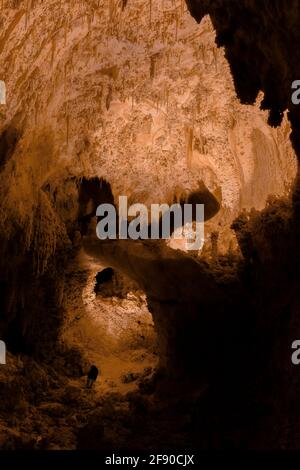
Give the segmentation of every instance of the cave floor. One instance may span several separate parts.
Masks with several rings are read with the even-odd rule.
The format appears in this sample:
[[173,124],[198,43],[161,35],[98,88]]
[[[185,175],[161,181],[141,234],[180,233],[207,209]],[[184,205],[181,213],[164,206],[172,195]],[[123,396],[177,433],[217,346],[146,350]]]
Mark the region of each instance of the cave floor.
[[[107,445],[115,439],[117,431],[113,431],[113,436],[109,437],[112,428],[120,428],[119,415],[129,413],[130,394],[139,394],[139,384],[146,380],[150,380],[157,366],[156,339],[152,317],[147,308],[145,297],[142,292],[131,292],[122,285],[125,294],[104,296],[96,295],[94,291],[95,276],[103,267],[81,253],[71,261],[66,274],[63,296],[65,315],[58,343],[58,351],[50,361],[44,363],[22,354],[17,355],[8,354],[6,367],[0,370],[0,394],[2,398],[0,409],[0,449],[34,448],[39,449],[76,449],[78,445],[78,433],[92,422],[95,413],[98,417],[96,427],[102,431],[105,422]],[[92,390],[86,389],[86,375],[91,364],[96,364],[100,373]],[[104,438],[95,431],[96,441],[92,444],[95,448]],[[85,438],[81,436],[79,446],[86,447]],[[91,433],[88,428],[87,437]]]
[[[130,375],[141,376],[154,369],[157,365],[156,338],[152,317],[147,308],[145,296],[140,291],[114,295],[113,285],[109,296],[95,295],[95,277],[98,271],[105,268],[82,252],[70,263],[66,276],[66,280],[64,292],[64,304],[66,308],[65,320],[60,340],[68,347],[78,349],[86,362],[86,367],[95,364],[101,372],[95,384],[95,391],[101,395],[113,390],[119,393],[126,393],[136,388],[135,380],[131,380]],[[83,385],[86,377],[82,377],[79,381],[79,385]]]

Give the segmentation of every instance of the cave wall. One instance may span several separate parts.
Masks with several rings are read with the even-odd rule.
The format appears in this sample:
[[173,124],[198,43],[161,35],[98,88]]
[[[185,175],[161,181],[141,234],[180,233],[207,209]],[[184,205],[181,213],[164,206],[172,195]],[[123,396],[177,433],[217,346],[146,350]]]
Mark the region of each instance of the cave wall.
[[[241,105],[236,97],[229,68],[222,49],[216,47],[214,29],[208,17],[199,25],[192,19],[183,2],[179,3],[152,1],[150,10],[148,1],[115,2],[63,2],[55,0],[29,2],[4,0],[0,14],[1,33],[0,44],[0,78],[5,81],[7,90],[6,105],[1,105],[0,122],[0,183],[2,196],[0,204],[0,230],[3,240],[2,282],[14,286],[5,301],[8,318],[20,317],[16,304],[24,304],[30,310],[30,300],[23,302],[21,294],[24,277],[37,279],[52,271],[51,277],[62,276],[57,261],[57,274],[53,264],[57,256],[67,256],[91,208],[81,204],[78,182],[83,179],[106,178],[116,201],[118,194],[127,194],[131,202],[169,202],[198,189],[201,180],[223,206],[217,224],[226,225],[226,234],[233,218],[242,207],[262,208],[269,193],[286,194],[296,172],[295,156],[289,143],[290,125],[285,118],[280,129],[270,129],[266,123],[267,115],[257,106]],[[46,313],[46,307],[39,315],[32,313],[31,318],[42,318]]]
[[[104,2],[84,4],[79,1],[71,3],[54,0],[30,3],[25,9],[25,2],[13,2],[6,0],[1,11],[3,29],[0,60],[3,79],[7,86],[7,102],[1,122],[4,129],[13,122],[22,137],[12,162],[18,171],[25,173],[30,166],[34,181],[37,177],[33,165],[16,154],[40,152],[47,167],[39,170],[39,176],[45,183],[48,177],[59,179],[69,174],[88,177],[101,176],[110,182],[114,195],[127,194],[133,202],[171,201],[176,195],[197,189],[200,178],[213,193],[218,193],[223,205],[235,214],[244,206],[262,208],[268,195],[274,192],[274,180],[278,195],[286,192],[296,172],[295,159],[289,143],[289,125],[286,120],[280,130],[270,129],[266,124],[266,114],[257,107],[241,106],[236,98],[231,75],[222,49],[216,47],[214,30],[208,17],[199,25],[192,19],[183,2],[165,2],[163,9],[159,1],[151,1],[137,0],[128,3],[124,9],[120,3]],[[259,152],[262,143],[265,150],[262,172],[257,165],[254,155]],[[257,182],[257,172],[271,174],[263,186]],[[34,149],[34,140],[46,140],[43,148]],[[149,31],[149,35],[142,34],[145,28]]]
[[233,0],[229,2],[222,0],[187,0],[187,4],[192,14],[197,21],[201,21],[204,15],[209,14],[216,31],[216,45],[225,47],[226,57],[230,65],[237,93],[243,103],[254,103],[259,91],[263,91],[264,95],[261,107],[270,111],[269,120],[270,125],[280,125],[285,109],[289,111],[288,116],[293,128],[292,141],[298,152],[299,139],[298,132],[299,108],[291,102],[291,91],[292,82],[298,79],[300,55],[299,48],[299,32],[300,6],[296,0],[280,0],[259,2],[258,0],[244,1]]
[[[244,283],[255,296],[252,312],[255,328],[255,350],[260,353],[256,358],[256,365],[260,363],[262,367],[256,378],[256,399],[258,406],[262,406],[261,415],[253,430],[254,447],[293,449],[299,448],[299,411],[298,400],[300,385],[297,369],[291,362],[291,344],[299,334],[299,297],[298,292],[299,276],[299,179],[298,176],[288,198],[270,200],[266,208],[261,212],[240,215],[233,225],[246,262]],[[273,126],[279,126],[285,110],[292,127],[291,141],[299,159],[299,109],[291,101],[291,85],[300,75],[299,56],[299,23],[300,7],[298,1],[258,1],[186,0],[192,14],[199,22],[204,15],[209,14],[216,31],[216,41],[219,46],[224,46],[233,77],[238,97],[245,103],[253,103],[261,90],[265,94],[260,105],[269,111],[269,123]]]
[[[221,36],[219,28],[227,28],[225,19],[242,29],[244,22],[230,20],[242,10],[236,3],[233,11],[222,2],[189,3],[197,20],[211,12],[212,24],[206,17],[199,27],[181,5],[173,9],[171,1],[164,10],[160,8],[160,2],[152,2],[151,16],[148,2],[128,2],[125,8],[112,8],[112,4],[50,1],[29,3],[5,1],[1,13],[3,32],[1,38],[1,77],[7,82],[7,103],[1,115],[2,139],[1,188],[5,196],[1,201],[1,229],[4,240],[12,240],[11,245],[19,246],[14,236],[22,238],[21,256],[23,265],[33,263],[35,276],[41,276],[52,266],[51,261],[58,252],[68,250],[73,233],[78,227],[78,216],[83,217],[90,215],[89,200],[80,213],[78,180],[104,177],[110,183],[113,195],[128,194],[131,202],[161,202],[197,189],[199,178],[212,191],[218,194],[223,208],[229,210],[227,225],[242,207],[262,209],[269,193],[287,194],[296,170],[295,157],[289,143],[290,125],[285,118],[279,130],[267,126],[267,113],[259,110],[259,105],[249,106],[255,99],[259,88],[266,92],[268,85],[258,87],[254,77],[260,67],[250,63],[242,49],[236,52],[250,67],[241,74],[234,71],[234,61],[228,57],[237,88],[246,82],[250,83],[249,92],[237,90],[246,105],[241,105],[236,98],[231,76],[223,51],[215,46],[215,35],[212,25],[217,29],[217,44],[224,44],[227,57],[230,49],[225,42],[237,41],[234,26]],[[275,18],[278,13],[264,6],[260,12]],[[253,14],[255,1],[247,6]],[[146,38],[143,32],[146,27],[150,31]],[[222,4],[227,13],[223,17]],[[261,104],[265,108],[266,96]],[[31,255],[28,263],[26,253]],[[8,279],[5,273],[3,283]]]
[[[7,82],[7,106],[1,105],[0,174],[1,193],[0,222],[2,257],[0,288],[2,292],[1,329],[13,344],[40,352],[43,344],[50,344],[49,335],[55,339],[63,313],[60,294],[63,289],[65,259],[72,255],[71,241],[81,239],[80,233],[95,207],[95,180],[104,177],[110,184],[109,198],[128,193],[131,202],[167,202],[198,189],[199,178],[219,198],[228,229],[234,215],[244,207],[262,209],[270,192],[286,196],[296,172],[295,156],[289,143],[291,123],[293,144],[298,155],[298,109],[291,104],[291,82],[298,78],[298,1],[257,1],[188,0],[188,5],[197,22],[209,14],[198,27],[185,10],[182,1],[175,8],[171,0],[163,10],[158,2],[131,1],[119,5],[112,2],[62,2],[54,0],[29,2],[4,0],[0,18],[2,29],[0,52],[1,78]],[[210,396],[218,426],[226,434],[228,422],[241,434],[247,446],[296,447],[300,418],[297,406],[300,384],[291,366],[289,349],[298,321],[299,253],[295,213],[298,197],[295,185],[293,207],[290,200],[274,198],[261,213],[243,214],[233,225],[244,257],[234,264],[227,259],[213,267],[161,245],[113,243],[100,245],[98,239],[84,238],[85,250],[121,269],[138,282],[144,290],[158,330],[161,364],[173,380],[188,376],[210,385],[213,391]],[[281,126],[273,129],[267,125],[267,110],[270,110],[269,124]],[[223,51],[231,67],[231,76]]]

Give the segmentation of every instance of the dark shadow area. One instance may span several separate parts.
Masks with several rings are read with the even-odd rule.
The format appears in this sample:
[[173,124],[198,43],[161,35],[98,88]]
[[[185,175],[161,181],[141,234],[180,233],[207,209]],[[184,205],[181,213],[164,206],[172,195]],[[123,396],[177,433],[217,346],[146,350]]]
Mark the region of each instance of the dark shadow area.
[[10,159],[13,154],[17,144],[20,138],[20,134],[18,130],[14,127],[12,126],[8,126],[2,133],[0,137],[0,171]]
[[96,278],[96,283],[94,289],[94,290],[96,294],[102,291],[103,289],[103,284],[110,283],[112,282],[114,274],[114,272],[113,268],[109,267],[108,267],[97,273]]
[[246,104],[253,104],[260,90],[264,93],[264,98],[261,104],[261,108],[269,111],[269,122],[271,126],[277,126],[281,123],[284,111],[288,109],[288,115],[292,128],[291,140],[299,159],[300,151],[300,107],[292,103],[292,83],[300,77],[300,34],[299,30],[300,16],[300,5],[298,1],[290,0],[263,1],[231,0],[187,0],[188,7],[193,17],[200,22],[204,15],[209,15],[216,31],[216,42],[219,47],[224,47],[226,56],[231,69],[237,94],[241,101]]
[[105,203],[114,204],[114,198],[111,189],[110,184],[104,180],[96,177],[91,179],[83,178],[78,182],[79,196],[79,208],[78,219],[79,229],[82,234],[87,234],[88,226],[92,218],[95,217],[97,207],[101,204]]

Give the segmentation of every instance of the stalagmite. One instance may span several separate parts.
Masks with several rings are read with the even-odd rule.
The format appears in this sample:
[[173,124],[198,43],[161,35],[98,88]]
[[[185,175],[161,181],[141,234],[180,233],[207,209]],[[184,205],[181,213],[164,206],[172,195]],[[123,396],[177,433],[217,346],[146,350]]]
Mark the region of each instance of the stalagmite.
[[175,38],[176,42],[178,38],[178,32],[179,22],[178,13],[177,15],[177,10],[175,10]]

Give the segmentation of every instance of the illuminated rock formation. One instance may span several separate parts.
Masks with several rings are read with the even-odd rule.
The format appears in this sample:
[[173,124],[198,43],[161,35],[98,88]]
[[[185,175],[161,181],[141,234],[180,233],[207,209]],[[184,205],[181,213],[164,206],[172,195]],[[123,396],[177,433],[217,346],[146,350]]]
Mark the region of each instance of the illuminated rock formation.
[[[0,79],[6,82],[6,104],[0,104],[0,167],[1,313],[0,332],[13,352],[25,352],[44,359],[54,352],[65,312],[65,266],[78,254],[81,244],[93,258],[93,277],[97,260],[109,262],[109,266],[124,271],[140,285],[144,292],[157,329],[161,365],[169,379],[179,386],[181,378],[210,386],[209,404],[221,429],[230,421],[231,439],[239,443],[239,433],[257,445],[257,429],[268,430],[269,422],[255,410],[256,404],[274,409],[286,390],[281,386],[286,376],[279,373],[275,376],[274,396],[266,404],[255,387],[265,387],[273,372],[270,365],[288,341],[290,324],[296,324],[298,282],[295,243],[292,208],[286,200],[275,198],[288,196],[296,171],[296,159],[290,143],[290,123],[282,111],[289,109],[295,145],[297,111],[290,108],[287,82],[295,76],[296,67],[289,68],[281,36],[280,20],[289,24],[288,18],[255,1],[226,3],[220,0],[188,1],[189,6],[200,25],[191,17],[183,1],[136,0],[122,1],[27,1],[3,0],[0,15]],[[186,199],[195,191],[215,203],[207,218],[207,233],[217,236],[212,244],[212,262],[173,250],[163,242],[100,242],[88,233],[98,203],[117,201],[118,195],[128,195],[130,203],[139,202],[147,204]],[[230,225],[243,208],[254,209],[250,215],[244,212],[233,224],[243,257],[236,251],[218,256],[216,239],[226,253],[234,235]],[[291,22],[291,37],[296,36],[298,8],[287,9],[296,23]],[[222,49],[216,47],[214,27],[217,31],[217,43],[225,46],[233,77]],[[282,430],[286,423],[279,410],[277,416]],[[281,127],[270,128],[266,109],[271,109],[270,122]],[[275,344],[282,327],[282,317],[288,326]],[[282,362],[284,370],[289,370],[287,352]],[[270,46],[267,38],[273,36],[278,47]],[[282,293],[282,286],[289,288],[287,299]],[[249,402],[256,413],[245,411]],[[264,437],[266,446],[274,444]]]
[[[234,216],[242,207],[262,209],[269,194],[285,194],[295,174],[295,159],[288,142],[289,127],[286,121],[278,131],[266,126],[266,115],[255,107],[241,106],[236,98],[229,69],[222,50],[216,48],[213,29],[207,17],[199,27],[186,10],[183,2],[165,2],[131,1],[123,9],[122,2],[73,3],[51,0],[47,2],[4,2],[2,11],[1,76],[7,87],[7,103],[2,129],[11,134],[16,134],[13,152],[6,150],[2,158],[6,163],[1,175],[7,196],[4,211],[25,228],[27,245],[32,246],[35,225],[32,218],[39,204],[53,219],[52,225],[59,224],[53,211],[41,191],[47,185],[52,196],[62,182],[73,177],[102,177],[109,182],[114,196],[125,193],[134,202],[169,202],[198,188],[198,182],[202,181]],[[55,249],[58,233],[64,236],[62,226],[47,242],[49,256]],[[74,214],[62,215],[62,222],[76,215],[76,200]]]

